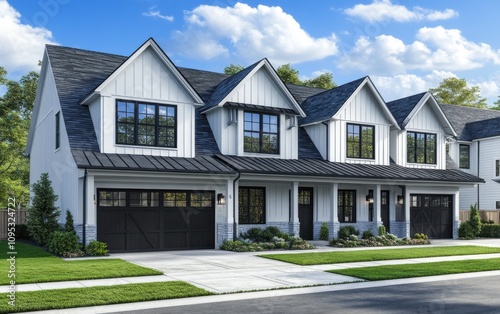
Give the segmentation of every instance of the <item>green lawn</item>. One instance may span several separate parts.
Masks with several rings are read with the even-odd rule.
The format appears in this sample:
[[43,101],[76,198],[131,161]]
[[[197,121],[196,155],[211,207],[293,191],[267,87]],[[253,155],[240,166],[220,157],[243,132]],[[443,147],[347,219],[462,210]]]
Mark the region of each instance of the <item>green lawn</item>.
[[291,263],[299,265],[313,265],[343,263],[369,261],[392,260],[416,258],[465,255],[482,254],[500,253],[500,248],[494,248],[475,246],[454,246],[452,247],[423,247],[415,248],[393,249],[362,250],[358,251],[342,251],[310,253],[284,254],[273,254],[259,255],[262,257]]
[[17,292],[15,307],[11,306],[7,303],[7,294],[0,294],[2,300],[4,301],[0,303],[0,313],[7,313],[29,311],[56,309],[113,304],[135,302],[159,300],[200,296],[212,295],[212,293],[202,289],[180,281],[132,284],[101,287],[79,288],[25,292]]
[[[140,266],[118,259],[109,259],[79,260],[65,261],[48,253],[44,250],[36,246],[21,242],[16,242],[16,249],[17,253],[15,266],[16,284],[60,281],[109,278],[141,276],[150,275],[161,275],[162,272]],[[9,268],[7,241],[0,241],[0,267],[6,275]],[[8,284],[10,279],[6,276],[0,276],[0,285],[4,285]]]
[[458,261],[440,262],[414,264],[398,265],[378,266],[337,270],[330,270],[329,272],[358,278],[368,280],[384,280],[406,278],[441,275],[474,272],[500,270],[500,258],[495,258],[491,259],[471,260]]

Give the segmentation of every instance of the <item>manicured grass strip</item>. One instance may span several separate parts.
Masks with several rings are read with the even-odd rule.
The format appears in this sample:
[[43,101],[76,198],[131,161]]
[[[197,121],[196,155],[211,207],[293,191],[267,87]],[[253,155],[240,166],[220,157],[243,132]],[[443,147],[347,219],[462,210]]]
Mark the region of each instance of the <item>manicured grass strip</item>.
[[500,270],[500,258],[495,258],[491,259],[471,260],[458,261],[440,262],[400,265],[377,266],[358,268],[354,268],[338,270],[330,270],[329,272],[358,278],[372,281],[418,277],[464,273],[485,271]]
[[[21,242],[17,242],[16,247],[17,254],[15,266],[16,284],[60,281],[93,279],[142,276],[151,275],[161,275],[163,272],[143,267],[118,259],[109,259],[79,260],[65,261],[48,253],[44,250],[36,246]],[[7,274],[9,267],[7,244],[7,241],[0,241],[0,272]],[[0,285],[8,285],[10,280],[6,274],[5,276],[0,276]]]
[[212,293],[181,281],[166,282],[131,284],[112,286],[105,286],[86,288],[78,288],[54,290],[47,290],[27,292],[16,292],[15,307],[6,304],[8,299],[6,294],[0,294],[0,298],[5,301],[0,303],[0,313],[4,313],[45,310],[113,304],[135,302],[159,300],[200,296],[212,295]]
[[425,247],[397,249],[364,250],[358,251],[345,251],[341,252],[337,251],[329,252],[286,254],[273,254],[259,255],[262,257],[291,263],[299,265],[315,265],[369,261],[392,260],[433,257],[484,254],[500,253],[500,248],[494,248],[475,246],[454,246],[450,247]]

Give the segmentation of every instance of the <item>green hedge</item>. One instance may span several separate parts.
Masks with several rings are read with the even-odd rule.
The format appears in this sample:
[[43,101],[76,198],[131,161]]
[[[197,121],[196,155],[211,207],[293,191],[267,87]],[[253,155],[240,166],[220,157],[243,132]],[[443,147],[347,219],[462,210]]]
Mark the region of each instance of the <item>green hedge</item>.
[[483,224],[481,228],[480,237],[496,238],[500,238],[500,224]]

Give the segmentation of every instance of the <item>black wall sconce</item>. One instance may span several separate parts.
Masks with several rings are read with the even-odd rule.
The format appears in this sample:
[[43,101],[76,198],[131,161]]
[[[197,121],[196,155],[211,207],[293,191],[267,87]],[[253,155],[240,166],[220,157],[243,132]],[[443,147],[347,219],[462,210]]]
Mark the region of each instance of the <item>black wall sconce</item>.
[[373,203],[374,201],[373,195],[373,191],[371,190],[369,190],[369,194],[367,195],[366,196],[366,201],[369,203]]
[[397,198],[397,204],[399,205],[403,205],[404,201],[404,199],[402,195],[398,195]]
[[225,205],[226,203],[225,197],[222,193],[218,193],[220,194],[217,194],[217,204],[220,205]]

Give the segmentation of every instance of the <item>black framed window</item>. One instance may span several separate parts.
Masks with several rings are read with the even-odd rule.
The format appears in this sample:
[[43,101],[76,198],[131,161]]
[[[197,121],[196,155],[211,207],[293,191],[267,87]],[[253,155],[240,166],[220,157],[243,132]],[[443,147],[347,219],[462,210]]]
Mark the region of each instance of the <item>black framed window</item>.
[[353,124],[347,124],[347,157],[351,158],[374,159],[375,143],[375,139],[374,134],[375,129],[374,126]]
[[338,190],[338,218],[339,222],[344,223],[348,222],[351,223],[356,223],[356,190]]
[[126,192],[124,191],[99,191],[99,206],[106,207],[125,207],[126,205]]
[[279,128],[278,115],[252,112],[244,112],[244,151],[248,152],[258,153],[279,154]]
[[459,147],[459,167],[465,169],[470,169],[470,145],[460,144]]
[[436,164],[436,134],[425,133],[411,132],[407,132],[407,162],[412,163]]
[[55,114],[55,149],[58,149],[60,146],[60,111]]
[[239,224],[265,224],[266,209],[265,206],[265,188],[261,187],[239,187],[239,197],[238,195],[239,213],[238,220]]
[[137,102],[118,100],[116,104],[116,144],[125,144],[147,146],[170,147],[176,147],[176,126],[177,122],[176,117],[176,106],[165,105]]
[[495,173],[497,177],[500,176],[500,160],[496,160],[495,171]]

